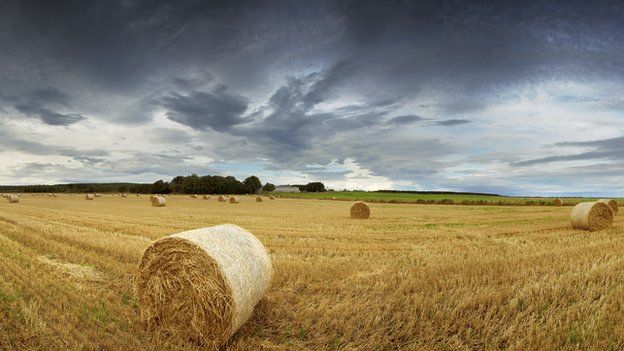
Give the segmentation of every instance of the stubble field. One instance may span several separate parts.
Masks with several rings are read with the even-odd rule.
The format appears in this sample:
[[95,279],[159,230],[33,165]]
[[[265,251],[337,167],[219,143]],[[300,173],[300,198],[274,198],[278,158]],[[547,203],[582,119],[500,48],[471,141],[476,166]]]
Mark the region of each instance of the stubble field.
[[31,197],[25,194],[17,205],[0,200],[0,350],[134,350],[187,349],[194,346],[155,338],[142,328],[133,291],[133,277],[142,252],[155,239],[181,231],[231,222],[251,230],[270,251],[274,269],[273,283],[252,317],[225,346],[226,350],[612,350],[624,349],[624,330],[620,321],[624,311],[624,241],[621,218],[616,217],[613,229],[597,232],[574,231],[569,224],[569,207],[541,206],[484,206],[371,204],[372,217],[367,220],[349,219],[349,202],[296,199],[277,199],[256,203],[253,197],[242,197],[239,205],[179,196],[167,198],[167,208],[151,208],[148,197],[128,198],[105,196],[92,201],[62,195],[57,198]]

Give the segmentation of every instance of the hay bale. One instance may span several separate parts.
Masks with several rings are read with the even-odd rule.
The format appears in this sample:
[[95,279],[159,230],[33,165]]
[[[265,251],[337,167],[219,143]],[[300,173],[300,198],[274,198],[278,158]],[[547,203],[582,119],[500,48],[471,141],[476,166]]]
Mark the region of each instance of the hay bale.
[[189,196],[192,198],[197,198],[197,195],[193,194]]
[[263,201],[262,197],[256,197],[256,202],[263,202]]
[[225,197],[222,195],[221,194],[218,198],[218,202],[226,202]]
[[271,260],[262,243],[246,230],[235,225],[228,224],[179,233],[160,239],[146,249],[140,262],[135,283],[135,293],[139,302],[141,319],[149,329],[163,335],[169,335],[186,340],[193,340],[209,346],[219,346],[226,342],[252,315],[254,308],[268,288],[272,275]]
[[18,203],[19,201],[19,197],[17,195],[11,194],[12,195],[8,195],[7,198],[10,204],[11,203]]
[[275,200],[275,197],[271,195],[270,197],[269,195],[269,199],[271,200]]
[[563,205],[563,201],[560,199],[558,198],[554,200],[553,203],[556,206],[561,206]]
[[361,201],[354,202],[350,209],[350,214],[351,218],[358,219],[366,219],[370,217],[370,207],[365,203]]
[[229,202],[232,204],[238,204],[239,202],[239,198],[234,196],[232,196],[231,198],[230,196]]
[[611,226],[613,221],[613,213],[610,207],[606,204],[599,202],[583,202],[576,205],[572,210],[570,217],[571,223],[573,228],[593,231],[607,228]]
[[160,196],[151,196],[150,199],[151,203],[153,207],[165,207],[166,205],[166,200],[164,197]]
[[596,202],[600,202],[606,204],[610,207],[612,211],[614,216],[619,212],[618,204],[616,200],[610,199],[601,199]]
[[211,197],[207,195],[203,195],[202,198],[204,200],[209,200]]
[[85,197],[86,200],[94,200],[95,196],[94,194],[86,194]]

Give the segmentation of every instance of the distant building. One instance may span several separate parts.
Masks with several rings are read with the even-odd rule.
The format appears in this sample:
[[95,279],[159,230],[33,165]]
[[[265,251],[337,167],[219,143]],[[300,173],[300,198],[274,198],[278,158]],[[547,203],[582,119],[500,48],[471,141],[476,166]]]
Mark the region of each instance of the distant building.
[[298,187],[288,186],[277,186],[274,191],[276,192],[295,193],[299,193],[300,191]]

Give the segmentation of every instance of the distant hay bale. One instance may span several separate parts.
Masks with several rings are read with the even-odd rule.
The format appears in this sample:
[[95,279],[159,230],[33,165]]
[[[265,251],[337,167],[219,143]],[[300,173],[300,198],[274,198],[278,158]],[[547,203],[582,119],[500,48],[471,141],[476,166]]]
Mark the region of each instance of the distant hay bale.
[[150,201],[153,207],[165,207],[166,205],[166,200],[164,197],[160,196],[151,196],[150,199]]
[[553,203],[556,206],[561,206],[563,205],[563,201],[560,199],[558,198],[554,200]]
[[189,196],[192,198],[197,198],[197,195],[193,194]]
[[86,194],[85,197],[86,200],[94,200],[95,196],[94,194]]
[[222,195],[221,194],[218,198],[218,202],[226,202],[226,200],[224,196]]
[[135,285],[135,293],[140,306],[140,317],[148,329],[160,335],[166,335],[185,340],[194,340],[206,346],[216,347],[223,344],[252,316],[254,308],[267,290],[272,276],[272,267],[270,258],[263,244],[249,232],[235,225],[228,224],[179,233],[160,239],[146,249],[139,264]]
[[95,197],[102,197],[102,194],[98,193],[97,194],[96,192]]
[[121,197],[126,198],[127,196],[127,194],[121,194]]
[[238,204],[239,202],[239,198],[234,196],[232,196],[231,198],[230,196],[229,202],[232,204]]
[[576,205],[572,210],[570,217],[572,228],[593,231],[607,228],[611,226],[613,221],[613,213],[611,209],[607,204],[599,202],[583,202]]
[[263,202],[263,201],[262,197],[256,197],[256,202]]
[[601,199],[596,202],[598,202],[607,204],[611,209],[613,213],[614,217],[619,211],[618,204],[616,200],[610,199]]
[[269,199],[271,200],[275,200],[275,197],[271,195],[270,197],[269,195]]
[[141,195],[137,193],[136,196],[137,197],[141,197]]
[[211,197],[207,195],[203,195],[202,198],[204,200],[209,200]]
[[15,195],[11,194],[13,195],[8,195],[7,200],[8,198],[9,203],[18,203],[19,201],[19,197],[16,195]]
[[365,203],[361,201],[360,201],[353,203],[353,204],[350,209],[350,214],[351,218],[358,219],[366,219],[370,217],[370,207]]

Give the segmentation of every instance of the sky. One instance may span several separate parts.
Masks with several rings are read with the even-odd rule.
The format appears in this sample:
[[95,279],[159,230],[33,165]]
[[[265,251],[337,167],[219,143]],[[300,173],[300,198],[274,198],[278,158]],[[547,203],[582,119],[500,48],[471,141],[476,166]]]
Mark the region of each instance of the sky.
[[0,1],[0,184],[47,184],[77,182],[151,182],[191,173],[229,175],[242,179],[254,173],[264,182],[290,185],[322,180],[329,188],[365,190],[389,189],[470,191],[517,195],[572,196],[624,196],[624,107],[624,5],[619,1],[536,1],[526,5],[516,1],[138,1]]

